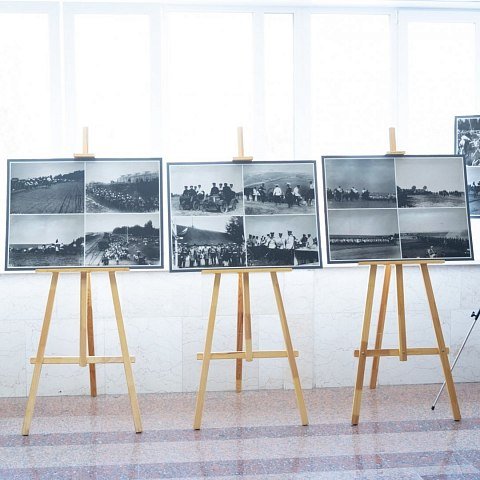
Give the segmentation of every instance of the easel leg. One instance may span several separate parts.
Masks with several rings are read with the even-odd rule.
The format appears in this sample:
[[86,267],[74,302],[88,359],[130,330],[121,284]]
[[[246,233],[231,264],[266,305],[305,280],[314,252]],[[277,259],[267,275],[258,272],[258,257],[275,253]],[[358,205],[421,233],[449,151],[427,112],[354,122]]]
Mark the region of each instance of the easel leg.
[[79,365],[84,368],[87,364],[86,360],[87,350],[87,272],[81,272],[80,287],[80,350]]
[[302,390],[297,366],[294,354],[292,342],[287,321],[286,315],[276,272],[272,272],[270,273],[280,319],[283,334],[290,368],[291,369],[292,377],[296,395],[297,403],[300,413],[302,425],[308,425],[308,418],[306,409]]
[[461,419],[461,415],[458,403],[454,382],[447,353],[442,329],[438,313],[432,286],[427,264],[421,264],[421,269],[432,318],[433,324],[438,346],[440,358],[449,395],[454,420],[458,421]]
[[41,371],[45,353],[45,349],[50,325],[54,302],[59,273],[55,271],[52,276],[48,298],[39,342],[34,370],[26,409],[22,429],[22,435],[29,435],[30,427],[35,405]]
[[110,283],[115,314],[119,336],[127,384],[130,400],[134,422],[135,430],[138,433],[142,432],[142,426],[140,413],[133,375],[130,357],[126,337],[118,290],[115,274],[115,272],[111,271],[109,273]]
[[[244,302],[243,289],[242,274],[238,274],[238,295],[237,318],[237,342],[236,346],[238,352],[243,350],[243,341],[244,319],[244,314],[243,310]],[[236,391],[241,393],[242,387],[242,375],[243,359],[236,359]]]
[[[385,265],[384,278],[381,301],[377,330],[375,344],[375,349],[381,349],[383,339],[386,314],[391,275],[391,265]],[[379,364],[380,358],[379,356],[373,358],[373,362],[372,367],[370,383],[370,389],[375,389],[377,385]]]
[[361,342],[359,353],[359,360],[356,379],[352,412],[352,425],[358,425],[359,419],[362,393],[366,362],[366,351],[368,346],[368,342],[371,320],[373,304],[377,265],[371,265],[370,267],[369,278],[366,301],[363,324]]
[[397,301],[397,311],[399,331],[399,361],[407,361],[407,348],[406,333],[405,312],[404,295],[403,272],[403,265],[398,264],[396,267],[396,279]]
[[[93,315],[92,299],[91,288],[91,273],[87,273],[87,324],[88,346],[88,356],[95,356],[94,338]],[[97,396],[96,371],[96,365],[92,363],[93,364],[89,364],[90,388],[92,398]]]
[[244,305],[245,336],[246,356],[245,358],[247,362],[253,361],[252,335],[251,328],[251,319],[250,298],[249,277],[249,273],[243,273]]
[[205,394],[209,368],[215,322],[218,300],[221,276],[222,275],[216,272],[214,279],[214,284],[211,303],[206,337],[203,360],[198,394],[197,395],[194,423],[194,429],[199,430],[201,426],[202,417],[205,398]]

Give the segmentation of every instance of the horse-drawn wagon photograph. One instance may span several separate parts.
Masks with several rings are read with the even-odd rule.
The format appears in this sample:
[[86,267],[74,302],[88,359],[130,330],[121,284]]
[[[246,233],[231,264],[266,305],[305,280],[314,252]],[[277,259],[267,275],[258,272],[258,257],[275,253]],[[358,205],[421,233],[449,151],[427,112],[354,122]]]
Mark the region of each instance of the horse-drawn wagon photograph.
[[238,165],[217,163],[213,164],[190,164],[168,164],[169,192],[170,208],[173,216],[206,216],[231,214],[240,215],[244,214],[243,198],[242,166]]
[[243,166],[243,173],[245,214],[252,215],[289,214],[293,215],[304,214],[315,214],[316,208],[315,181],[315,165],[311,162],[293,161],[291,162],[256,162],[252,164]]

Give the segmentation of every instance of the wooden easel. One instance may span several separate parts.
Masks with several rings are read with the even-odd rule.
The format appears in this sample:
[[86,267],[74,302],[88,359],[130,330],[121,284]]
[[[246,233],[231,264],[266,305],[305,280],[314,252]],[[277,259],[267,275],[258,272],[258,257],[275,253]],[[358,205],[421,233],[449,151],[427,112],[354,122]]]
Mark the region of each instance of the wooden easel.
[[[137,433],[143,431],[131,364],[135,362],[135,358],[129,355],[115,272],[128,271],[128,267],[107,268],[97,267],[90,268],[37,269],[36,273],[52,273],[51,283],[36,357],[30,358],[30,363],[35,364],[22,430],[22,435],[29,435],[30,426],[33,415],[40,377],[43,364],[78,364],[81,368],[89,365],[91,397],[95,397],[97,393],[95,365],[105,363],[123,363],[127,382],[135,429]],[[60,273],[80,273],[80,333],[79,356],[45,356],[45,351],[51,320],[58,280]],[[95,356],[93,324],[93,315],[91,293],[91,272],[108,272],[122,355],[117,357],[111,356]]]
[[[354,350],[354,356],[359,358],[352,411],[352,425],[357,425],[359,421],[361,402],[367,357],[373,357],[370,385],[370,389],[375,389],[377,384],[380,356],[398,356],[400,361],[407,361],[409,355],[439,355],[449,395],[454,420],[460,420],[461,416],[448,357],[449,349],[445,346],[445,342],[437,308],[428,268],[428,264],[443,264],[444,260],[439,259],[433,260],[372,261],[368,262],[360,262],[359,265],[369,265],[370,269],[360,346],[359,350]],[[408,348],[406,334],[403,270],[403,265],[418,265],[421,271],[428,301],[438,348]],[[397,310],[399,337],[399,348],[382,349],[382,344],[392,267],[395,267],[396,278]],[[374,349],[368,349],[368,343],[371,321],[377,269],[378,265],[385,265],[385,270],[378,322]],[[406,153],[396,150],[395,128],[389,128],[390,148],[388,155],[402,155]]]
[[[197,359],[203,361],[202,366],[199,389],[197,396],[194,424],[194,429],[199,430],[201,425],[210,360],[225,359],[236,359],[236,392],[242,392],[243,360],[250,362],[255,358],[288,358],[293,380],[296,395],[297,405],[299,409],[302,425],[308,425],[308,418],[299,376],[295,358],[299,354],[293,348],[285,311],[277,276],[277,272],[290,272],[292,268],[260,268],[254,269],[241,268],[225,270],[203,270],[201,274],[215,274],[214,283],[205,344],[204,353],[197,354]],[[274,351],[253,351],[252,343],[250,297],[250,273],[270,273],[273,288],[285,343],[286,350]],[[228,352],[212,352],[212,346],[220,284],[222,274],[236,274],[238,278],[237,303],[237,326],[236,351]],[[238,156],[233,158],[233,162],[251,162],[253,157],[244,155],[243,132],[243,127],[237,127]],[[245,339],[245,351],[242,347]]]
[[[96,371],[95,364],[100,363],[123,363],[125,372],[134,422],[135,430],[138,434],[143,431],[131,364],[135,362],[135,358],[129,355],[115,273],[121,271],[128,271],[129,267],[96,267],[94,268],[85,268],[37,269],[36,273],[51,273],[52,277],[39,344],[36,357],[30,358],[30,363],[35,364],[22,430],[22,435],[29,435],[30,426],[33,415],[41,371],[43,364],[77,364],[82,367],[89,366],[90,392],[92,397],[97,397]],[[80,273],[80,336],[79,357],[45,357],[45,350],[53,308],[59,273]],[[109,276],[115,314],[122,353],[122,357],[103,357],[95,356],[92,300],[91,289],[91,272],[107,272]],[[88,127],[83,127],[83,146],[81,154],[74,154],[74,158],[94,158],[93,154],[88,151]]]
[[[370,383],[370,388],[375,390],[377,383],[380,356],[398,356],[400,361],[407,361],[409,355],[439,355],[449,395],[454,420],[460,420],[461,416],[448,357],[449,350],[445,345],[444,338],[428,269],[428,264],[442,264],[445,260],[406,260],[399,261],[360,262],[359,265],[369,265],[370,269],[362,332],[359,350],[354,350],[354,356],[359,358],[355,387],[352,414],[352,425],[357,425],[359,421],[361,401],[365,371],[367,357],[373,357],[373,362]],[[403,272],[403,265],[418,265],[421,271],[428,301],[438,348],[408,348],[406,334]],[[382,344],[387,304],[392,267],[395,267],[396,276],[397,310],[399,333],[399,348],[382,349]],[[368,342],[370,330],[376,275],[378,265],[384,265],[385,269],[379,316],[374,349],[368,349]]]
[[[236,359],[236,391],[240,393],[242,386],[242,360],[249,362],[256,358],[288,358],[295,390],[296,398],[302,425],[308,425],[308,418],[295,357],[299,354],[293,347],[282,297],[276,272],[290,272],[292,268],[260,268],[258,269],[205,270],[201,274],[214,274],[214,284],[208,322],[204,352],[197,355],[197,359],[203,361],[202,366],[199,389],[197,396],[194,424],[194,429],[199,430],[201,425],[210,360]],[[252,346],[251,314],[250,303],[250,273],[266,273],[270,274],[286,348],[285,350],[271,351],[253,351]],[[237,344],[237,351],[221,352],[212,352],[212,346],[221,277],[224,274],[238,274]],[[243,349],[243,341],[245,337],[245,349]]]

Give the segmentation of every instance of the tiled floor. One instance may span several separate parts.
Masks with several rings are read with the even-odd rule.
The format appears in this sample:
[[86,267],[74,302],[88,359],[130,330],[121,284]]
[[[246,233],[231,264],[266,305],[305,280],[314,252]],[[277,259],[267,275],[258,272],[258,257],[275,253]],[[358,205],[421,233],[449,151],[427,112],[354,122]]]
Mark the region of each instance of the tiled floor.
[[461,422],[453,422],[446,394],[433,412],[430,407],[438,389],[437,385],[380,387],[375,391],[364,390],[361,421],[358,427],[349,426],[352,388],[324,389],[305,391],[311,426],[300,427],[293,391],[253,391],[241,393],[209,393],[207,397],[202,431],[192,431],[195,394],[140,395],[144,433],[134,434],[127,396],[39,398],[29,437],[21,437],[20,432],[25,403],[25,399],[0,399],[0,480],[43,479],[108,480],[181,478],[252,479],[372,479],[439,480],[480,479],[480,384],[461,384],[457,387],[463,418]]

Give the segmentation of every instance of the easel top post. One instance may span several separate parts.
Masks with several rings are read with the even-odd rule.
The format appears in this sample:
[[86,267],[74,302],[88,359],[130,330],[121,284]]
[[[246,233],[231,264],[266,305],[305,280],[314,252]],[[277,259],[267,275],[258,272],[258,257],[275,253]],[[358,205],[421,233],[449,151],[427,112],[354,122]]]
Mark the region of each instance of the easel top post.
[[88,127],[83,127],[82,148],[82,153],[78,154],[74,154],[74,158],[95,158],[94,154],[89,152],[89,132]]
[[385,154],[390,155],[405,155],[406,151],[397,151],[396,138],[396,131],[394,127],[390,127],[389,130],[389,142],[390,150]]
[[253,156],[245,156],[244,153],[243,129],[243,127],[239,126],[241,127],[237,127],[237,137],[238,151],[238,155],[237,157],[233,157],[232,161],[235,162],[250,162],[253,160]]

